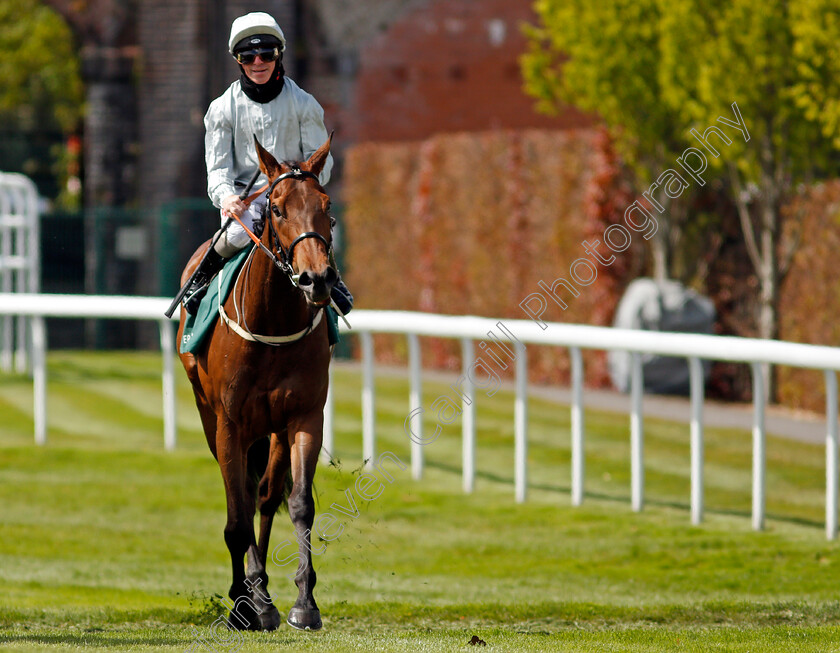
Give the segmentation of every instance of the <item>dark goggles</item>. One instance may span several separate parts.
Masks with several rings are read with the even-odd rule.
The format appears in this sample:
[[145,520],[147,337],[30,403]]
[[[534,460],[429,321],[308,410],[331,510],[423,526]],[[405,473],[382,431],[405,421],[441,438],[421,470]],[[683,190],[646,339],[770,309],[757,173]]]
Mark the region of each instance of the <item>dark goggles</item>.
[[274,47],[262,47],[235,52],[234,57],[239,64],[253,64],[258,55],[263,62],[269,63],[277,60],[280,56],[280,48],[276,46]]

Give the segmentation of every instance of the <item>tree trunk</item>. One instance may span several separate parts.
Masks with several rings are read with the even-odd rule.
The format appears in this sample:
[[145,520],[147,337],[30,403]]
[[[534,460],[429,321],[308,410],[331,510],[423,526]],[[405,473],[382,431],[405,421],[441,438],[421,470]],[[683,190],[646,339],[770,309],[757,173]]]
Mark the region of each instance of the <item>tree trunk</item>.
[[660,282],[666,281],[669,277],[668,246],[668,238],[666,233],[664,233],[663,225],[660,221],[659,227],[651,242],[653,277],[655,281]]
[[[778,209],[774,207],[764,207],[765,216],[762,221],[761,234],[761,250],[762,264],[759,274],[760,290],[758,316],[758,336],[765,339],[778,339],[778,300],[779,290],[778,277],[777,232],[772,225],[778,224]],[[769,402],[775,402],[777,398],[777,371],[775,367],[769,364],[762,364],[762,370],[766,387],[765,399]]]
[[[765,171],[761,174],[760,186],[752,196],[745,191],[736,167],[730,166],[730,175],[735,193],[735,198],[747,250],[759,281],[759,299],[757,325],[759,338],[778,339],[778,307],[780,268],[778,239],[780,231],[781,201],[782,193],[772,174]],[[775,401],[777,397],[776,371],[770,364],[763,364],[762,369],[765,380],[765,398],[769,401]]]
[[658,225],[657,230],[651,239],[652,275],[655,281],[662,282],[670,279],[671,251],[671,244],[673,236],[672,228],[673,224],[671,212],[675,203],[669,198],[665,197],[660,200],[665,212],[656,215]]

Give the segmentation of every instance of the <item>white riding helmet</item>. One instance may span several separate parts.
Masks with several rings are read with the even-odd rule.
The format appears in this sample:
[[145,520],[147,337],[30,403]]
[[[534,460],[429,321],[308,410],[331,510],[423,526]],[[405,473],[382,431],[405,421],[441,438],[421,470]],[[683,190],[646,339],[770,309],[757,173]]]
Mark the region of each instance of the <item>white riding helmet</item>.
[[232,23],[229,41],[229,52],[233,54],[234,46],[242,40],[249,36],[261,34],[267,34],[276,37],[281,43],[280,50],[284,52],[286,43],[284,35],[276,20],[268,14],[263,12],[253,12],[237,18]]

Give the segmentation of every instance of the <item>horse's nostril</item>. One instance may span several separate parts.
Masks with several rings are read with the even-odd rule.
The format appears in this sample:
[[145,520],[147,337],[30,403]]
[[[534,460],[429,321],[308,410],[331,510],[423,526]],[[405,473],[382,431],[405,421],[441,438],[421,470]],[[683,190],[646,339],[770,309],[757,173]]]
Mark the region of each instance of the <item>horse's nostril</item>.
[[334,285],[338,280],[338,274],[336,270],[330,266],[327,270],[325,274],[325,280],[328,286]]
[[310,274],[306,271],[301,273],[297,284],[301,287],[307,287],[313,285],[313,280]]

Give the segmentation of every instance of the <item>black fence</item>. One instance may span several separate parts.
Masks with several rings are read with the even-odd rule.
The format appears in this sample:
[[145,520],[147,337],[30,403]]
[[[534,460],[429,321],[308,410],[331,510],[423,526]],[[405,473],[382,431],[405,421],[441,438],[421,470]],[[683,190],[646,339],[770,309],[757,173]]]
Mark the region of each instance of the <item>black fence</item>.
[[[41,287],[43,292],[71,294],[172,296],[178,291],[181,271],[194,250],[219,227],[219,212],[204,198],[181,198],[153,211],[123,208],[102,207],[74,213],[58,212],[41,215]],[[130,321],[76,320],[49,320],[49,347],[66,348],[150,348],[159,346],[157,326]]]
[[[219,211],[205,198],[179,198],[153,211],[137,209],[103,207],[74,213],[58,212],[41,215],[41,289],[46,293],[145,296],[174,296],[179,289],[181,272],[194,251],[215,233],[220,223]],[[123,320],[86,320],[57,319],[48,321],[49,348],[159,348],[158,328],[155,324]],[[333,203],[333,211],[340,220],[340,208]],[[341,266],[341,239],[336,244]]]

